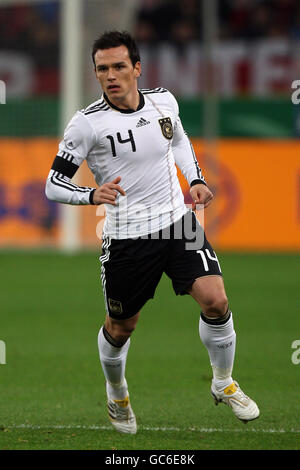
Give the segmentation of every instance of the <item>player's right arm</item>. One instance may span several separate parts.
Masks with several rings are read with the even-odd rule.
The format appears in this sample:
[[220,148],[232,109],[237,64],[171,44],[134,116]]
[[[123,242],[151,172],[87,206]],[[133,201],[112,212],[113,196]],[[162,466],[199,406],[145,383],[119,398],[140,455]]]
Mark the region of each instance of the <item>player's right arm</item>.
[[59,144],[59,149],[47,178],[45,192],[48,199],[58,202],[75,205],[82,205],[93,204],[93,195],[96,188],[81,186],[71,182],[73,177],[95,143],[96,136],[91,126],[85,116],[81,112],[77,112],[66,127],[63,138]]
[[81,112],[77,112],[71,120],[65,131],[63,140],[60,142],[58,154],[54,160],[46,182],[45,192],[48,199],[58,202],[75,205],[102,204],[102,203],[116,205],[116,197],[118,193],[125,195],[124,190],[118,184],[122,178],[118,177],[111,182],[107,182],[97,188],[81,186],[71,182],[73,177],[84,160],[96,142],[96,136],[94,131],[87,119]]

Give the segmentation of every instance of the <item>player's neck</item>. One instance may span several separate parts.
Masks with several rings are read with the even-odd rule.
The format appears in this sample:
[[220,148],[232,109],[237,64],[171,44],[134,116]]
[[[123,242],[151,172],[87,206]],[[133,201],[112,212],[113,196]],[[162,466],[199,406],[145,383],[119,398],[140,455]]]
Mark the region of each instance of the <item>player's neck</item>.
[[107,101],[110,106],[121,111],[128,112],[132,112],[136,111],[141,108],[143,99],[143,98],[137,88],[135,91],[129,94],[125,97],[119,99],[115,98],[109,98],[105,93],[104,96],[105,100]]
[[136,111],[139,105],[140,101],[140,97],[137,89],[134,90],[134,91],[128,94],[125,98],[120,100],[119,105],[120,108],[123,109],[131,109]]

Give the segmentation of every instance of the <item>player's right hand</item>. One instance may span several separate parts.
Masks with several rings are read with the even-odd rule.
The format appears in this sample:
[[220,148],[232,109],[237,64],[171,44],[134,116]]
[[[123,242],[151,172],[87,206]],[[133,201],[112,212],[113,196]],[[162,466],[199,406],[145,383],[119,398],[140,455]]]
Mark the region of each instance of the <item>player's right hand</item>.
[[111,182],[106,183],[98,187],[95,191],[93,195],[93,201],[95,205],[106,204],[110,204],[115,206],[117,204],[116,199],[118,194],[125,196],[126,194],[122,187],[118,184],[121,180],[120,175]]

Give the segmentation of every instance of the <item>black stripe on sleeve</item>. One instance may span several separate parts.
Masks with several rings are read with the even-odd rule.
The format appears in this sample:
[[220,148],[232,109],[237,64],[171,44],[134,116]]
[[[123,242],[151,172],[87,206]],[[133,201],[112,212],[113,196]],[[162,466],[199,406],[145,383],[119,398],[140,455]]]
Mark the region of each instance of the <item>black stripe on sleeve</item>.
[[206,185],[206,182],[204,180],[200,179],[196,179],[192,181],[190,185],[190,187],[191,187],[197,184],[202,184]]
[[56,156],[56,157],[51,168],[51,169],[60,173],[69,178],[72,178],[76,172],[79,167],[79,166],[59,156]]
[[95,187],[94,190],[93,188],[89,195],[89,201],[91,205],[94,205],[95,204],[93,200],[93,196],[96,189]]
[[85,187],[81,187],[67,182],[62,178],[58,176],[54,173],[51,177],[50,181],[55,185],[66,189],[72,192],[76,191],[79,192],[83,193],[84,192],[89,192],[94,188]]

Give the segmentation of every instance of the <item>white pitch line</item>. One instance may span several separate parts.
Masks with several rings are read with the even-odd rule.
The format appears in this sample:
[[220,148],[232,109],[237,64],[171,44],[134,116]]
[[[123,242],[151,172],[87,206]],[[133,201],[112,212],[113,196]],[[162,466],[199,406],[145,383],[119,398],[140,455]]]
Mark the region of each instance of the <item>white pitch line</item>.
[[[300,429],[274,429],[272,428],[268,429],[242,428],[238,429],[220,428],[205,428],[189,427],[185,428],[173,427],[153,427],[140,425],[138,429],[142,431],[170,432],[174,431],[179,432],[187,432],[212,433],[216,432],[221,433],[225,432],[236,433],[264,433],[268,434],[285,433],[300,433]],[[105,431],[114,429],[110,426],[100,425],[48,425],[13,424],[15,425],[9,425],[4,429],[20,429],[43,430],[88,430]]]

